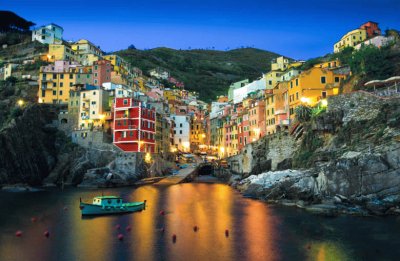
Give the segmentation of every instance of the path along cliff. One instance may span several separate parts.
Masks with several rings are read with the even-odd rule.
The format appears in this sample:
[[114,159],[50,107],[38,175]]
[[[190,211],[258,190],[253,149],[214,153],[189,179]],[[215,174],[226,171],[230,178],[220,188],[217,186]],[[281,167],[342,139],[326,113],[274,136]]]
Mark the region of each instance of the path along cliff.
[[383,98],[361,91],[329,98],[327,111],[302,124],[302,136],[281,132],[270,137],[266,137],[246,146],[242,153],[228,159],[231,171],[240,177],[232,184],[245,194],[245,195],[288,205],[294,205],[325,214],[332,215],[339,213],[345,213],[361,215],[379,215],[400,213],[399,205],[400,201],[400,99],[396,97]]

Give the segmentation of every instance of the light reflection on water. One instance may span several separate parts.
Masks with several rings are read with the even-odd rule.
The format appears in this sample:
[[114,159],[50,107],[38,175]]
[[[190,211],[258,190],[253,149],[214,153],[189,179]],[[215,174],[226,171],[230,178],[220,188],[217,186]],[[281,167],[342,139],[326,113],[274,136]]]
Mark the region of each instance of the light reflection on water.
[[[229,186],[221,184],[183,184],[166,187],[144,186],[136,189],[128,188],[103,190],[105,195],[120,195],[127,201],[141,201],[146,199],[148,203],[145,211],[119,216],[108,216],[86,219],[81,218],[78,206],[79,196],[88,201],[102,192],[71,189],[63,192],[55,191],[32,193],[8,193],[0,192],[0,208],[5,211],[0,212],[0,260],[175,260],[360,260],[396,260],[400,252],[397,246],[397,238],[400,231],[399,222],[397,218],[358,218],[350,217],[328,218],[318,217],[296,209],[270,206],[262,202],[243,198]],[[14,234],[17,229],[23,230],[23,237],[17,238]],[[52,235],[47,239],[43,236],[43,232],[48,229]],[[116,239],[119,232],[125,236],[123,242]],[[31,223],[31,217],[38,217],[38,222]],[[171,240],[174,233],[177,237],[176,243]],[[132,231],[126,231],[126,226],[131,226]],[[198,226],[198,231],[194,233],[193,226]],[[225,236],[225,230],[229,230],[229,237]],[[160,215],[160,211],[165,211],[165,215]]]

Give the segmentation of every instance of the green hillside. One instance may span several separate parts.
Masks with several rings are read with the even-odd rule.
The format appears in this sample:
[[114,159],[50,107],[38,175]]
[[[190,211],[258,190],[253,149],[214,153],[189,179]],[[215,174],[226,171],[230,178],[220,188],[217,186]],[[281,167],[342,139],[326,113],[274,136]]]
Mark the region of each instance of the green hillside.
[[262,73],[269,70],[271,60],[279,56],[278,54],[254,48],[245,48],[228,51],[202,50],[177,50],[166,48],[154,48],[156,49],[145,50],[127,49],[116,53],[135,66],[141,68],[146,75],[150,69],[158,67],[164,68],[170,72],[172,76],[185,83],[185,89],[199,92],[200,98],[206,101],[214,100],[217,95],[226,94],[229,86],[233,82],[247,78],[253,80],[261,76]]

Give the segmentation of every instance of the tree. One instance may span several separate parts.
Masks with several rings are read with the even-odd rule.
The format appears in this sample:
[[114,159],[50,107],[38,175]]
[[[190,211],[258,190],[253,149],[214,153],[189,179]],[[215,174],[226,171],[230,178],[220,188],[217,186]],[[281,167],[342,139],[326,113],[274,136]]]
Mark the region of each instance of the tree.
[[132,44],[128,46],[128,49],[131,50],[136,50],[136,49],[135,45]]
[[310,120],[311,118],[312,113],[312,109],[309,106],[301,105],[297,107],[296,106],[295,111],[296,119],[300,122],[306,122]]

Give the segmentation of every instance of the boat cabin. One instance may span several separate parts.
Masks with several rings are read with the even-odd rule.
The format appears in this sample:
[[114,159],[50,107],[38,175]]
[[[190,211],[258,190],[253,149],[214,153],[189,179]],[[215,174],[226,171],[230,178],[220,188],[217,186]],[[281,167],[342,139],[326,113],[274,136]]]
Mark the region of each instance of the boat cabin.
[[112,196],[101,196],[99,197],[94,197],[93,200],[93,205],[97,205],[107,207],[107,206],[111,206],[115,207],[118,206],[122,206],[123,201],[122,200],[120,197]]

